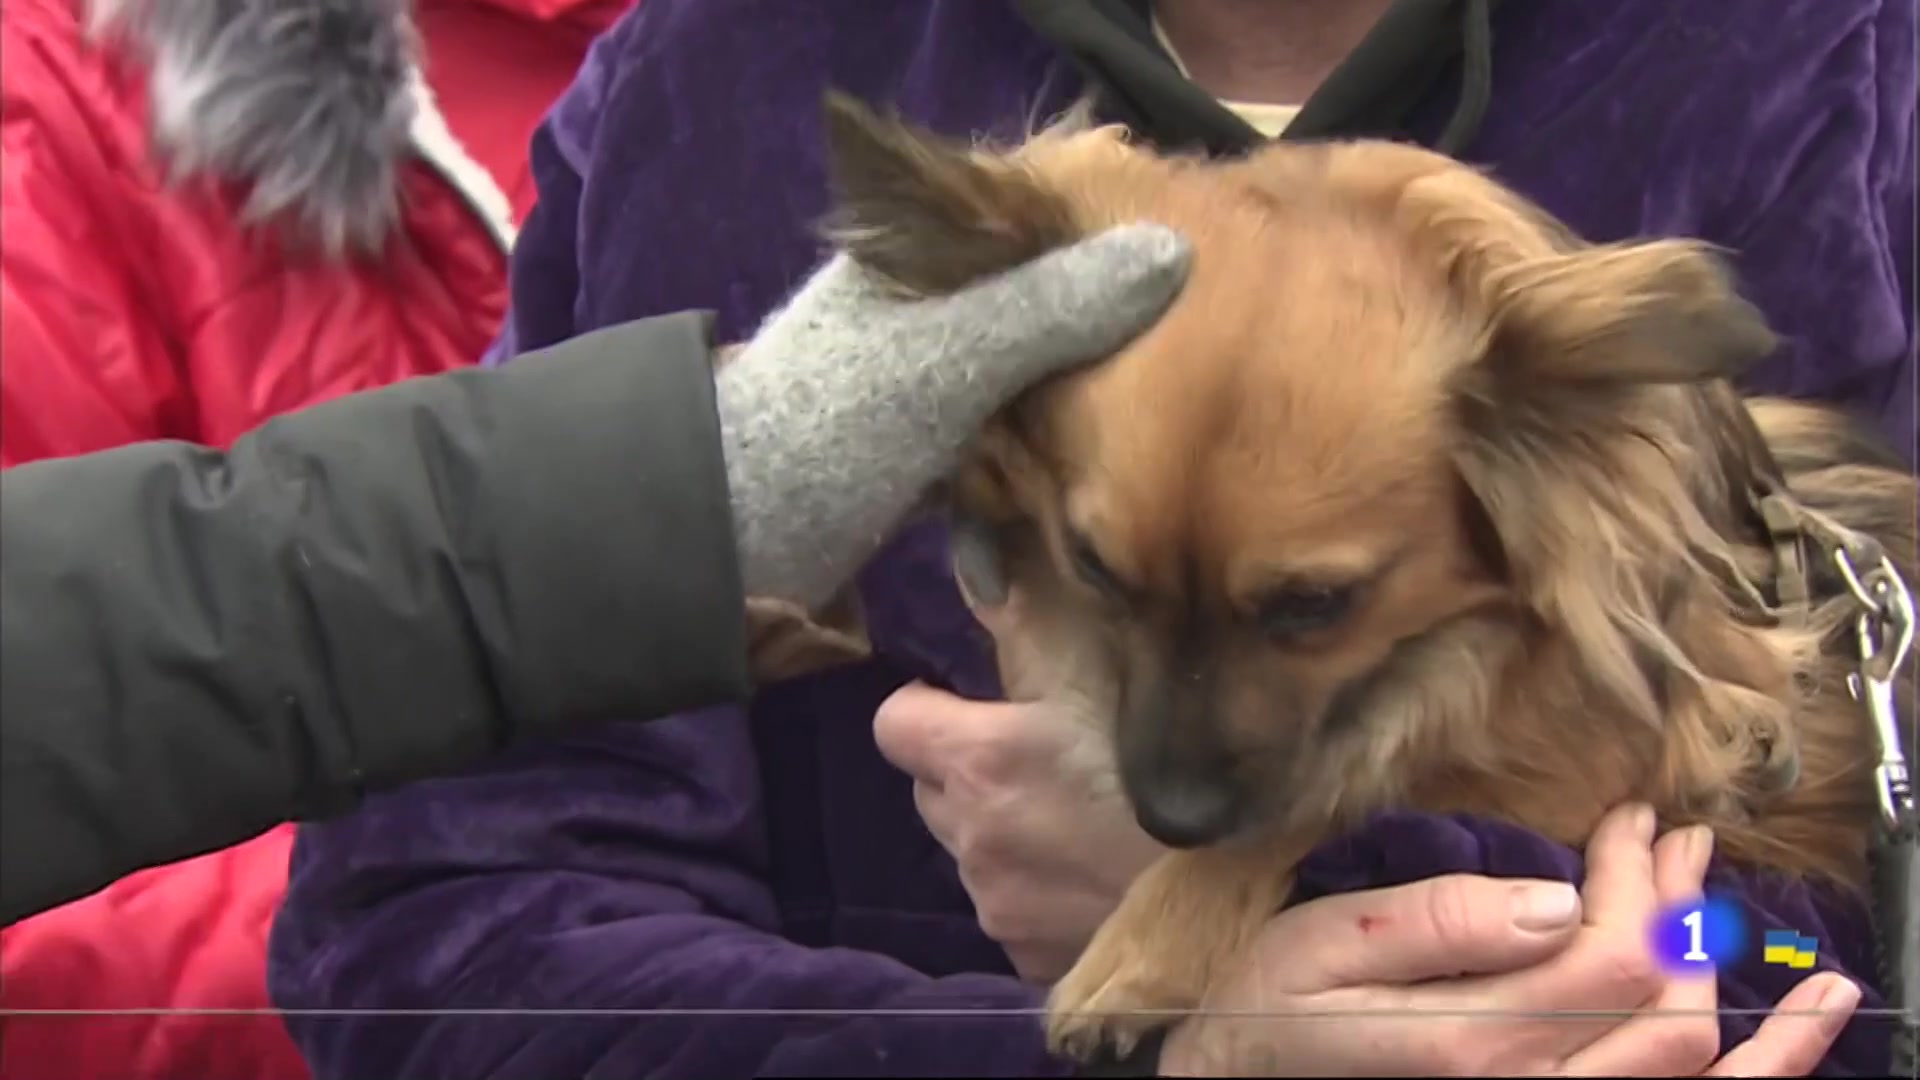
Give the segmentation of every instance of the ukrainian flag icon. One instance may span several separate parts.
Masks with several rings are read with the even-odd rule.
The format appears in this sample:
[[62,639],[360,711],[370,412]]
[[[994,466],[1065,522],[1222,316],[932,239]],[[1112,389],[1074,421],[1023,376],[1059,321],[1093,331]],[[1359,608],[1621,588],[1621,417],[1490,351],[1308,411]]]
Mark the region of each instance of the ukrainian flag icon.
[[1812,969],[1817,953],[1817,939],[1802,936],[1792,930],[1769,930],[1764,934],[1763,959],[1765,963],[1782,965],[1797,969]]

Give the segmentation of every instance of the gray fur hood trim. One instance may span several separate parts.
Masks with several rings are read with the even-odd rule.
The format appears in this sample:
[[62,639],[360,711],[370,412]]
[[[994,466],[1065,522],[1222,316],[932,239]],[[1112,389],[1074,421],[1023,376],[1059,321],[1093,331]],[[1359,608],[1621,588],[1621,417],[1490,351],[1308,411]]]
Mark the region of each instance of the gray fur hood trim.
[[89,31],[97,38],[130,50],[147,65],[153,142],[174,180],[207,174],[251,185],[242,211],[245,223],[285,222],[330,255],[378,250],[399,218],[398,175],[410,149],[417,47],[408,0],[85,0]]

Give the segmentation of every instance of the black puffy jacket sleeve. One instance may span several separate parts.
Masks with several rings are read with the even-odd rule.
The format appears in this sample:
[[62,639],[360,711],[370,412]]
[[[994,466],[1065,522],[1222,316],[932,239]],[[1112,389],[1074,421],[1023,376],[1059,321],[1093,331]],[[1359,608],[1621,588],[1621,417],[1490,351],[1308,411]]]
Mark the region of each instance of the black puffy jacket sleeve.
[[0,477],[0,924],[79,896],[133,870],[230,845],[287,819],[325,816],[352,807],[364,792],[459,768],[514,739],[558,732],[602,718],[660,715],[741,698],[748,690],[743,600],[711,379],[707,317],[684,313],[598,331],[498,368],[418,378],[276,418],[222,452],[171,441],[18,466]]

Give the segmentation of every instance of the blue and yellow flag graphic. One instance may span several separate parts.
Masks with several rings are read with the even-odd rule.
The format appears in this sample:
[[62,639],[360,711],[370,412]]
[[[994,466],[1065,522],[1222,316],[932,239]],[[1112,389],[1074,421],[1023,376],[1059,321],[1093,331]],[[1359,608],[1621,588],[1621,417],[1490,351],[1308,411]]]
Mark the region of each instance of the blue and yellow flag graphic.
[[1765,963],[1782,965],[1798,969],[1812,969],[1817,953],[1817,940],[1802,936],[1792,930],[1770,930],[1764,933],[1763,959]]

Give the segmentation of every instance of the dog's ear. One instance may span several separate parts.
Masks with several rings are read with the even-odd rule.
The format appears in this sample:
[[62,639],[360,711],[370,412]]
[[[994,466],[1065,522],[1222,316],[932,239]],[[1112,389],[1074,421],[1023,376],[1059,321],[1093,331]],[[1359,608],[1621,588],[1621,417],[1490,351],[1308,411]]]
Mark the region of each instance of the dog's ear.
[[1724,261],[1709,246],[1688,240],[1659,240],[1590,247],[1491,269],[1479,282],[1492,320],[1487,359],[1494,377],[1540,383],[1565,383],[1592,390],[1634,385],[1690,383],[1733,377],[1772,352],[1778,343],[1758,309],[1738,295]]
[[1656,240],[1602,245],[1588,244],[1542,209],[1472,170],[1450,167],[1415,177],[1400,190],[1395,211],[1418,249],[1438,264],[1474,335],[1466,361],[1453,374],[1454,412],[1469,450],[1484,459],[1529,458],[1540,463],[1585,457],[1597,463],[1632,452],[1622,442],[1644,445],[1659,427],[1691,415],[1676,388],[1728,379],[1771,353],[1778,343],[1757,308],[1739,296],[1727,265],[1709,245],[1687,240]]
[[1415,179],[1403,189],[1398,208],[1403,222],[1445,269],[1453,287],[1486,331],[1481,364],[1468,376],[1483,381],[1485,394],[1524,397],[1528,391],[1598,393],[1623,387],[1696,382],[1733,376],[1773,351],[1777,342],[1757,308],[1739,296],[1727,266],[1710,245],[1677,239],[1595,245],[1586,243],[1541,209],[1475,172],[1450,168]]
[[878,114],[851,96],[830,91],[824,100],[829,172],[834,205],[826,226],[830,240],[864,266],[915,295],[942,295],[1022,264],[1078,238],[1067,203],[1012,160],[949,141]]

